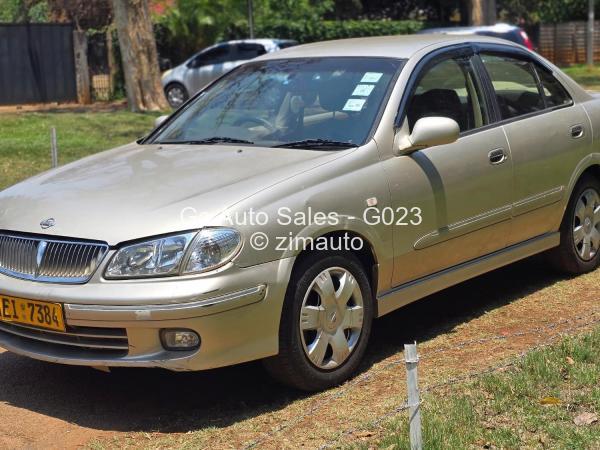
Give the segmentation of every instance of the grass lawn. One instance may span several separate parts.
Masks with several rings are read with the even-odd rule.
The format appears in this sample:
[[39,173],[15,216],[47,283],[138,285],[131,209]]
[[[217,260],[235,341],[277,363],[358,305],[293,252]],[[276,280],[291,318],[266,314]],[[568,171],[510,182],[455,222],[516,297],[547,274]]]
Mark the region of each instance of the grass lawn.
[[0,190],[51,167],[50,144],[50,129],[54,125],[57,130],[59,153],[59,164],[64,164],[96,152],[130,142],[142,136],[152,129],[154,119],[159,114],[138,114],[126,111],[94,112],[82,113],[68,112],[0,114],[0,182]]
[[[474,382],[425,395],[422,411],[424,449],[466,449],[470,448],[507,449],[536,448],[569,449],[600,449],[600,386],[600,327],[592,334],[566,339],[557,345],[530,353],[512,369],[482,377]],[[402,414],[387,425],[386,436],[377,443],[380,448],[391,449],[410,449],[406,414]],[[576,418],[582,418],[588,415],[583,424],[575,424]]]
[[561,69],[586,89],[596,91],[600,91],[600,65],[597,65],[590,69],[587,65],[573,65],[573,66],[561,68]]

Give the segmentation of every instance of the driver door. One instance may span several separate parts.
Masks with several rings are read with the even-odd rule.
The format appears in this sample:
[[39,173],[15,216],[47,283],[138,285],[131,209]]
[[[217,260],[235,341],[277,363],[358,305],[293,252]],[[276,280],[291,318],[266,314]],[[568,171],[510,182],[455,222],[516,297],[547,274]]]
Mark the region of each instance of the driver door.
[[454,53],[439,54],[421,69],[404,112],[403,131],[410,132],[419,118],[439,116],[448,117],[456,121],[460,128],[459,140],[451,144],[430,147],[410,154],[389,159],[386,172],[391,179],[392,202],[398,219],[408,211],[404,223],[394,223],[394,238],[395,260],[392,284],[396,286],[418,279],[504,248],[507,244],[510,230],[513,168],[509,145],[501,127],[493,127],[491,111],[473,55],[464,56],[464,50],[461,55]]
[[192,65],[187,72],[188,82],[188,86],[191,86],[193,93],[198,92],[208,84],[230,70],[228,66],[229,62],[233,56],[232,53],[232,46],[228,45],[219,45],[219,46],[206,51],[193,60]]

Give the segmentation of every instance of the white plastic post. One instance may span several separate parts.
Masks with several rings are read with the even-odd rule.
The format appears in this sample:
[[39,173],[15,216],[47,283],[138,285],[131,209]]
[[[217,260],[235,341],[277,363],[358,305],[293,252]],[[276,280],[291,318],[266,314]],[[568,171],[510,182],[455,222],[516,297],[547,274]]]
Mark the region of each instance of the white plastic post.
[[58,154],[57,139],[56,128],[52,126],[51,131],[51,152],[52,168],[56,168],[58,165]]
[[418,364],[418,357],[416,341],[414,344],[405,344],[405,357],[407,377],[408,400],[409,416],[410,438],[411,450],[422,450],[421,414],[420,413],[420,398],[418,386],[418,374],[417,370]]

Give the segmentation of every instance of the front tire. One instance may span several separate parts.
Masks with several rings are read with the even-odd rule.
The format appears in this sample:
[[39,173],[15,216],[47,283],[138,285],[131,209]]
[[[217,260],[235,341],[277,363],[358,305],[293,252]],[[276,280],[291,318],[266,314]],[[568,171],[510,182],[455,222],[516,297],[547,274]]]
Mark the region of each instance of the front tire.
[[600,180],[590,175],[585,175],[576,185],[566,210],[560,230],[560,246],[551,252],[551,261],[558,270],[571,274],[582,274],[596,269],[600,263]]
[[189,99],[189,94],[186,89],[182,84],[178,83],[170,83],[165,89],[165,95],[170,106],[174,109],[178,108]]
[[273,377],[282,383],[306,391],[318,391],[341,384],[355,372],[366,351],[373,318],[373,301],[370,284],[362,264],[353,254],[344,252],[316,252],[307,256],[294,271],[289,284],[284,304],[280,329],[279,354],[264,361],[264,365]]

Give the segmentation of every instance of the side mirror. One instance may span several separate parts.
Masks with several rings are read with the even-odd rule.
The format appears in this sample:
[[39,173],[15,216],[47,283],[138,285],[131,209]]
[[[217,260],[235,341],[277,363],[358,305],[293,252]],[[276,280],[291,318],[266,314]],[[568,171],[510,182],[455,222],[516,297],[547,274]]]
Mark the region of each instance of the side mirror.
[[445,117],[426,117],[418,120],[415,124],[412,132],[407,138],[403,139],[398,148],[400,154],[406,154],[421,149],[429,147],[453,143],[458,139],[460,131],[459,125],[455,120]]
[[155,128],[159,127],[169,116],[167,115],[162,115],[158,117],[155,120],[154,124]]

